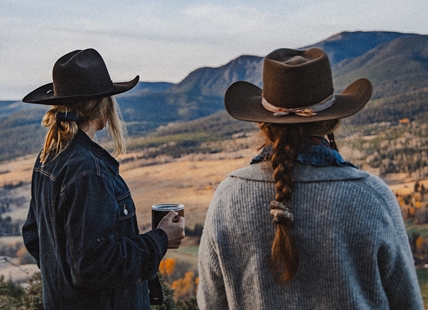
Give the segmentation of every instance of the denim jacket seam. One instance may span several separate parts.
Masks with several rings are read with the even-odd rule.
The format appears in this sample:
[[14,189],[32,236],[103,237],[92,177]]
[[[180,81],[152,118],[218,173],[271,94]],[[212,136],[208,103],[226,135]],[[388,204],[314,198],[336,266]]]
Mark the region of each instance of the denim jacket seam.
[[53,181],[56,182],[57,180],[55,176],[53,176],[53,175],[42,168],[34,168],[33,171],[36,172],[40,173],[48,177]]
[[91,151],[90,153],[94,159],[95,164],[96,168],[96,171],[97,175],[101,175],[101,170],[99,160]]
[[131,212],[133,213],[126,215],[128,216],[120,217],[120,220],[125,220],[133,217],[137,214],[135,212]]
[[75,183],[80,179],[87,176],[93,176],[100,177],[104,179],[109,180],[101,173],[98,172],[100,171],[95,172],[83,171],[76,175],[67,182],[63,184],[63,185],[60,190],[61,196],[67,188],[74,183]]
[[127,192],[117,197],[117,200],[121,200],[130,196],[130,191],[127,191]]

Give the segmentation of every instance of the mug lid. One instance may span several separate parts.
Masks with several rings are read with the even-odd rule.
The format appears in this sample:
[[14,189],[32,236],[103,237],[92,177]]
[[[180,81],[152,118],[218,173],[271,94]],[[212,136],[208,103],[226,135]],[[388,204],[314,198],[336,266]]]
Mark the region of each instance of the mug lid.
[[156,204],[152,206],[152,210],[165,211],[175,211],[184,209],[184,205],[182,204],[166,203],[162,203],[160,204]]

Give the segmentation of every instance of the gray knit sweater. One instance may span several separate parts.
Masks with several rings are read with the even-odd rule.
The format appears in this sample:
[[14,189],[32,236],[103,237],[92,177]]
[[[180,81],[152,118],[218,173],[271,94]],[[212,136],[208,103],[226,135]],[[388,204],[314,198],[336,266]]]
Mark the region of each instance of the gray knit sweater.
[[284,284],[277,284],[269,267],[270,251],[275,232],[275,226],[269,212],[269,204],[274,198],[275,193],[271,170],[262,163],[243,168],[232,173],[219,185],[208,209],[199,251],[199,271],[198,304],[201,309],[250,309],[312,309],[423,309],[422,301],[408,241],[399,207],[393,194],[382,180],[365,172],[349,167],[317,167],[298,165],[295,170],[295,186],[290,207],[295,216],[295,221],[291,229],[299,251],[300,265],[295,278]]

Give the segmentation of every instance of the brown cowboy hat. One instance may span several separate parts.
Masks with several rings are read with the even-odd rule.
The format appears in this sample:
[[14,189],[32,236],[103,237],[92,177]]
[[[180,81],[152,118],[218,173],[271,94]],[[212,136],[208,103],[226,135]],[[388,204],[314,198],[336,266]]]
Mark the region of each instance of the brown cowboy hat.
[[263,90],[255,85],[245,81],[238,81],[229,86],[225,94],[225,109],[234,118],[245,121],[272,123],[301,123],[343,118],[354,114],[364,107],[370,98],[372,91],[372,86],[369,80],[363,78],[355,81],[338,94],[334,93],[330,63],[327,55],[323,50],[316,48],[305,50],[279,49],[272,52],[265,57],[263,67]]
[[53,82],[42,86],[31,92],[23,98],[22,102],[52,105],[69,105],[78,100],[90,100],[115,95],[129,90],[135,86],[139,80],[139,75],[129,82],[113,83],[111,80],[106,66],[100,54],[95,49],[86,49],[84,50],[77,50],[69,53],[58,59],[54,65],[52,73],[53,78]]

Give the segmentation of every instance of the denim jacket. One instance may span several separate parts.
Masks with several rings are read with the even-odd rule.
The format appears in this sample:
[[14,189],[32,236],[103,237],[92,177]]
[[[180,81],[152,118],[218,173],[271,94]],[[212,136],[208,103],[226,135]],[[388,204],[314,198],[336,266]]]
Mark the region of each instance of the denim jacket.
[[156,279],[159,264],[167,249],[168,240],[165,232],[161,229],[155,229],[144,234],[139,234],[134,203],[126,183],[119,175],[119,163],[81,130],[63,152],[42,167],[39,158],[34,165],[31,193],[32,197],[27,219],[23,227],[23,236],[25,245],[40,267],[43,283],[43,302],[46,309],[150,309],[149,303],[148,280]]

